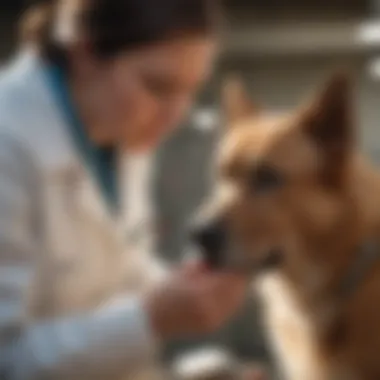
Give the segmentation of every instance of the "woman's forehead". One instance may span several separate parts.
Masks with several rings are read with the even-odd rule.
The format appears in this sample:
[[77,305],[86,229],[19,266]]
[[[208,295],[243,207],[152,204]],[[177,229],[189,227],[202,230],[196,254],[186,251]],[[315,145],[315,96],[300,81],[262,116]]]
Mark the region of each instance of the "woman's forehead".
[[179,74],[186,75],[199,70],[203,70],[210,67],[216,52],[216,44],[214,40],[204,37],[200,38],[186,38],[164,42],[141,49],[125,57],[130,60],[142,70],[146,72],[162,74],[170,76]]

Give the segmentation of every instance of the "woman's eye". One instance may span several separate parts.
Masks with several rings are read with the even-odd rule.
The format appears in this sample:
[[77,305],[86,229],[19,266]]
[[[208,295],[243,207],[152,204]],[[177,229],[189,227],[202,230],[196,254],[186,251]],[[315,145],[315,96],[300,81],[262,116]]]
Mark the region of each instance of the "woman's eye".
[[268,165],[262,165],[255,168],[251,174],[250,181],[250,189],[256,193],[260,193],[261,194],[273,191],[278,189],[283,186],[284,182],[285,182],[284,177],[277,169],[272,167]]

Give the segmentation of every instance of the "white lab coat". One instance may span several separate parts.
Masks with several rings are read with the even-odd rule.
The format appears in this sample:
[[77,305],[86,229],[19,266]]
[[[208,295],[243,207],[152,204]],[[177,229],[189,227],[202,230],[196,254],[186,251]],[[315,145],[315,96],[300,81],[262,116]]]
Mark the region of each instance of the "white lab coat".
[[[137,378],[136,371],[151,365],[157,345],[140,302],[141,292],[162,278],[164,271],[150,253],[150,240],[146,238],[128,242],[128,196],[122,197],[122,211],[117,219],[110,216],[105,203],[74,146],[59,108],[44,76],[44,64],[35,52],[24,52],[2,71],[0,82],[0,378],[12,380],[71,380]],[[127,193],[128,163],[121,154],[119,169],[122,195]]]

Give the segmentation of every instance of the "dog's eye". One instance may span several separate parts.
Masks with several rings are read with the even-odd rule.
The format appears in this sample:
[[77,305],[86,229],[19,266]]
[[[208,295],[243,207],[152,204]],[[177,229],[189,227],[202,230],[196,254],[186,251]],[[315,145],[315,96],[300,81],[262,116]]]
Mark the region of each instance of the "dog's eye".
[[257,167],[256,167],[250,177],[250,189],[256,193],[264,193],[276,190],[281,187],[284,183],[284,177],[277,169],[272,167],[268,165],[262,165]]

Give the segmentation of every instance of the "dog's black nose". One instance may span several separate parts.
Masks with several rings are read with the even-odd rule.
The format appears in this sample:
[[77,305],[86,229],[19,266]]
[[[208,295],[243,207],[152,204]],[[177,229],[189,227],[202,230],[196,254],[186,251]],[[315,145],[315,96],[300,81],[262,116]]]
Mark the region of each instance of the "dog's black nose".
[[219,221],[215,221],[203,224],[195,226],[191,230],[191,241],[195,244],[201,249],[205,259],[207,263],[210,267],[220,267],[223,263],[223,258],[225,247],[226,240],[225,229],[223,223]]

